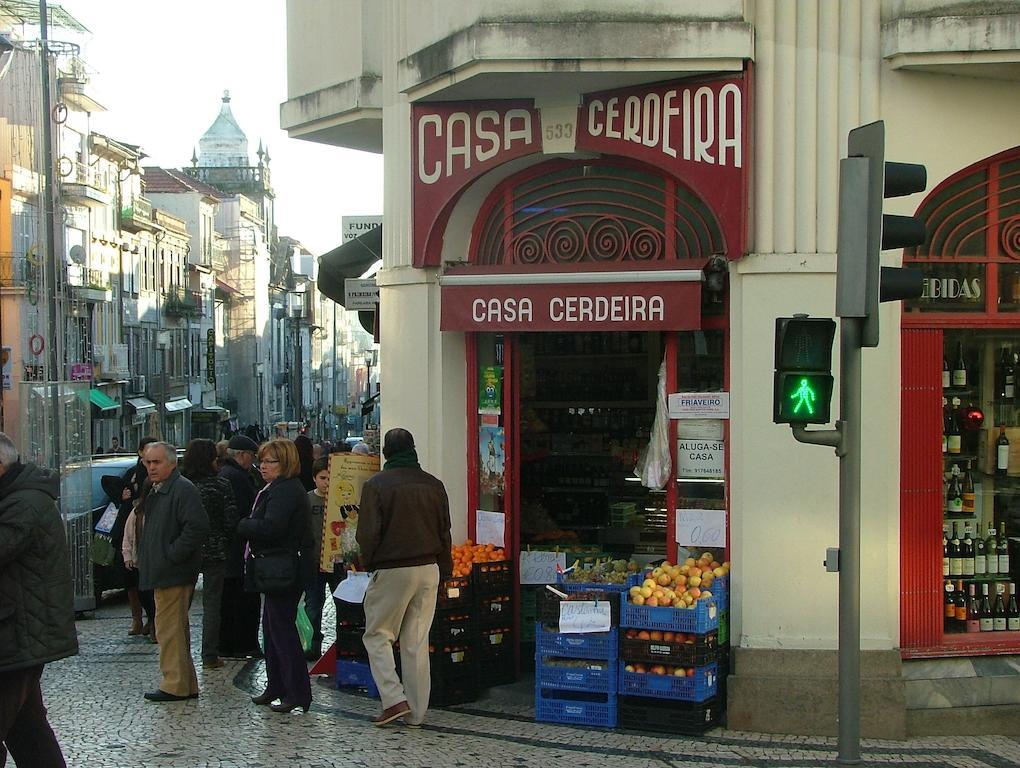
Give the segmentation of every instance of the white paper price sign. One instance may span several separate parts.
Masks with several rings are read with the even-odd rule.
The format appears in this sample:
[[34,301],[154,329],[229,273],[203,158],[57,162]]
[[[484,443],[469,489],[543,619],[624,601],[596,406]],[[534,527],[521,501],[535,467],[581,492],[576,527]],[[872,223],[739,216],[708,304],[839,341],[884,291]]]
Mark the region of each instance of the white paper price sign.
[[557,581],[557,564],[561,570],[566,568],[566,553],[546,551],[521,551],[519,561],[520,584],[551,584]]
[[589,633],[608,632],[611,628],[611,605],[608,600],[598,601],[578,601],[562,600],[560,604],[559,631],[563,633]]
[[727,514],[725,510],[691,509],[676,509],[675,528],[676,542],[683,546],[714,547],[726,546],[726,530]]

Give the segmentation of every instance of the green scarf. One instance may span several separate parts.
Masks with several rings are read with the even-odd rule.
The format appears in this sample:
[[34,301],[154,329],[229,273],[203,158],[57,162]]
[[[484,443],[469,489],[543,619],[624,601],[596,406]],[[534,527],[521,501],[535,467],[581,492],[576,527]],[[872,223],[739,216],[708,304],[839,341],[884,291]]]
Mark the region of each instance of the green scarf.
[[410,448],[399,452],[388,458],[384,465],[384,469],[405,468],[407,467],[421,469],[415,448]]

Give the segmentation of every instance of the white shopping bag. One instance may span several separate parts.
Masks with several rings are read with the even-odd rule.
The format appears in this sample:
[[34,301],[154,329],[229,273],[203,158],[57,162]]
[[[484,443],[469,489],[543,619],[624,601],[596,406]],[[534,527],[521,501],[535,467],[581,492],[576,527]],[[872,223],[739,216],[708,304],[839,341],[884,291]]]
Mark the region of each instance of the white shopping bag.
[[334,594],[337,599],[352,603],[363,603],[366,591],[372,574],[368,572],[358,572],[348,571],[345,580],[340,582]]

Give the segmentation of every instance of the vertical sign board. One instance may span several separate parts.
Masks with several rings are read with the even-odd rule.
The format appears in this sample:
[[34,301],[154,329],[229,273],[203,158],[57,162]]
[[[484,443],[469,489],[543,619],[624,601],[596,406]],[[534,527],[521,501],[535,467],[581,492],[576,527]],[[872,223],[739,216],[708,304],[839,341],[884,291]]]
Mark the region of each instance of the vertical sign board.
[[355,525],[360,505],[361,491],[364,483],[380,470],[379,455],[347,454],[331,454],[329,466],[329,488],[323,516],[322,547],[319,567],[322,572],[332,573],[334,563],[342,561],[345,556],[343,534],[349,523]]
[[212,327],[207,330],[206,347],[206,362],[207,372],[206,379],[209,384],[215,385],[216,381],[215,360],[215,331]]

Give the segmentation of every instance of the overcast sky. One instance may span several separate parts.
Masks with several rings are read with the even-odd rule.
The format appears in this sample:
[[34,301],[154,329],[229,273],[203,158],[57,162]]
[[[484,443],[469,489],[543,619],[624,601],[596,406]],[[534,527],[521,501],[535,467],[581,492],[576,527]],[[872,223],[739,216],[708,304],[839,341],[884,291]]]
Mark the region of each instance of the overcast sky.
[[[230,90],[232,112],[247,136],[253,163],[260,139],[270,152],[271,179],[276,195],[276,221],[280,234],[296,238],[317,255],[339,245],[341,215],[382,214],[382,156],[291,139],[279,127],[279,105],[286,100],[286,24],[284,0],[57,0],[59,4],[91,31],[84,41],[82,56],[93,71],[92,94],[108,111],[94,116],[93,128],[118,140],[140,145],[150,157],[144,163],[178,168],[189,165],[193,149],[218,114],[223,90]],[[51,38],[80,42],[78,38],[53,28]]]

